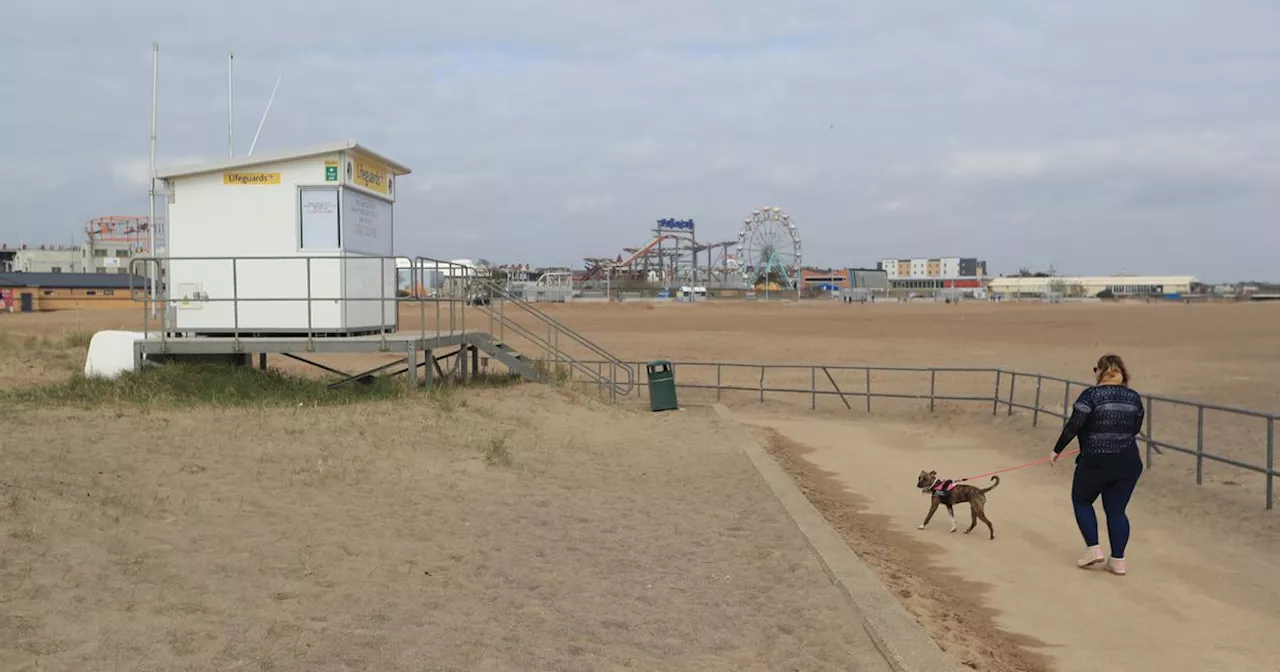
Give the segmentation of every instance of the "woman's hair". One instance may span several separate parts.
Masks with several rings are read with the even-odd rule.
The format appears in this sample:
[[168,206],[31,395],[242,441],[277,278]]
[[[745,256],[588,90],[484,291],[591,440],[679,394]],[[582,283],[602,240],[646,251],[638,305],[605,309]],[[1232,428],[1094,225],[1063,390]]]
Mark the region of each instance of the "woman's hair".
[[1130,380],[1130,376],[1126,366],[1123,361],[1118,355],[1112,354],[1106,354],[1098,359],[1097,363],[1094,369],[1094,373],[1100,377],[1105,373],[1109,371],[1116,371],[1122,376],[1122,384],[1127,385]]

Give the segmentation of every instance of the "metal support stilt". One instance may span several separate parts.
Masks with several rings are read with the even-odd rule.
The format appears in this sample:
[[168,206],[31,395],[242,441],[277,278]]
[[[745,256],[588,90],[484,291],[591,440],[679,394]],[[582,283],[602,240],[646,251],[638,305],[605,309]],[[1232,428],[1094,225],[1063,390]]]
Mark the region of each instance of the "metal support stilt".
[[415,343],[410,345],[407,351],[407,368],[406,373],[407,385],[411,391],[416,388],[418,375],[417,372],[418,366],[417,351],[417,344]]

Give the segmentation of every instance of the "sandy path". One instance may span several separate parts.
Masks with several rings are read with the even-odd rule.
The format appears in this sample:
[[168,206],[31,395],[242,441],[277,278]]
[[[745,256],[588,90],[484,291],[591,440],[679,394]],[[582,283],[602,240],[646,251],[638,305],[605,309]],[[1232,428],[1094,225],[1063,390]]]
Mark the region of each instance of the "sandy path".
[[[1151,480],[1141,485],[1131,512],[1135,530],[1129,553],[1130,574],[1122,579],[1103,572],[1078,570],[1073,563],[1082,546],[1067,501],[1071,466],[1033,468],[1006,475],[1002,486],[990,496],[988,512],[996,527],[996,540],[989,541],[981,524],[972,536],[961,534],[968,524],[968,508],[956,509],[961,532],[952,535],[943,509],[924,532],[915,530],[928,508],[927,499],[912,487],[921,467],[957,476],[1017,462],[1007,453],[968,433],[883,419],[839,420],[740,418],[775,431],[799,446],[804,460],[833,476],[861,505],[862,513],[884,516],[881,542],[908,546],[912,553],[895,558],[909,567],[891,567],[886,579],[938,640],[960,659],[978,659],[981,669],[1023,669],[1036,663],[1009,664],[999,645],[1021,640],[1023,647],[1046,655],[1056,670],[1140,669],[1261,671],[1277,669],[1270,639],[1280,626],[1280,594],[1266,547],[1242,542],[1234,525],[1212,530],[1212,520],[1160,515],[1165,509]],[[982,628],[956,627],[954,620],[984,620],[983,605],[995,609],[992,620],[997,629],[1023,636],[989,644],[962,640]],[[945,583],[933,592],[952,593],[949,600],[919,599],[905,586],[912,570]],[[867,540],[852,539],[855,550]]]

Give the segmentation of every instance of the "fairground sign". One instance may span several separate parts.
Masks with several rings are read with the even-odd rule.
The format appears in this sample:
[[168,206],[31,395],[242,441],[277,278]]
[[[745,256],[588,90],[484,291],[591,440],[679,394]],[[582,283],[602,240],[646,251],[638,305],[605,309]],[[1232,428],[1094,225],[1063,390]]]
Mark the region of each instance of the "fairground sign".
[[658,228],[668,230],[681,230],[694,231],[694,220],[679,220],[668,218],[657,220]]

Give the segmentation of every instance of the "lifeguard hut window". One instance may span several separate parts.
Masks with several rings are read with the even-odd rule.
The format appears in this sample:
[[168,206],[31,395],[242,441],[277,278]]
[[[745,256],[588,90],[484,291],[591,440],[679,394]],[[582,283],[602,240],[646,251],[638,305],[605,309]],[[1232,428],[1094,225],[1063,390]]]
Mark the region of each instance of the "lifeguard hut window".
[[341,239],[339,209],[339,190],[335,187],[300,187],[299,192],[300,250],[336,250],[341,248]]

